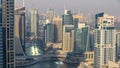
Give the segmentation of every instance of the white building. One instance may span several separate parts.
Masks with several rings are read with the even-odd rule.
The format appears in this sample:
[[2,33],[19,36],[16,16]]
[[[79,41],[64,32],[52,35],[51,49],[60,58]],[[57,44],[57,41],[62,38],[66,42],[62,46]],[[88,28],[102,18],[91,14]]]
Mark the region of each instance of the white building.
[[72,52],[74,48],[74,36],[75,30],[74,29],[74,25],[64,25],[63,28],[63,45],[62,50],[63,48],[63,53],[67,54],[68,52]]
[[31,36],[37,36],[38,28],[39,19],[38,15],[38,11],[36,9],[32,9],[30,13],[31,16],[30,17],[31,26],[30,31],[31,29],[30,33],[31,31]]
[[104,68],[102,67],[108,64],[108,60],[109,61],[115,62],[116,58],[116,32],[114,28],[114,16],[110,16],[103,13],[99,13],[101,14],[97,14],[96,17],[96,26],[95,33],[94,42],[95,40],[94,45],[94,68]]

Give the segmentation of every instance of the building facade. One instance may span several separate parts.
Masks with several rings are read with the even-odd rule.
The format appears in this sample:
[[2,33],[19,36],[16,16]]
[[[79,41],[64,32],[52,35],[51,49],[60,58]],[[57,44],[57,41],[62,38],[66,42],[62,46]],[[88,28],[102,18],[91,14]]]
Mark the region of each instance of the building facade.
[[73,18],[72,14],[70,10],[66,10],[65,9],[64,14],[62,17],[62,21],[63,25],[72,25],[73,23]]
[[[24,10],[20,10],[21,8],[18,9],[16,9],[15,12],[15,22],[14,26],[15,24],[14,29],[15,41],[15,45],[16,47],[15,46],[16,56],[18,56],[23,55],[21,56],[25,55],[25,14]],[[17,11],[18,10],[20,11]],[[19,48],[19,49],[18,50],[18,48]]]
[[60,18],[54,18],[53,20],[54,28],[54,32],[55,36],[54,34],[55,40],[55,42],[60,42],[58,43],[62,42],[62,35],[63,37],[62,32],[63,32],[62,27],[62,19]]
[[[75,50],[73,50],[77,53],[79,53],[83,54],[84,52],[89,50],[89,30],[90,30],[89,26],[82,25],[82,26],[77,29],[76,28],[75,35]],[[80,24],[80,23],[79,22],[79,24]]]
[[0,68],[15,68],[15,52],[14,37],[14,0],[0,0],[0,7],[1,5],[0,10]]
[[45,43],[52,42],[50,43],[54,43],[54,24],[50,23],[48,23],[47,25],[46,23],[45,32]]
[[69,52],[73,52],[74,48],[74,38],[75,34],[74,25],[64,25],[63,28],[63,49],[62,47],[64,54],[65,52],[65,54]]
[[114,28],[114,16],[110,16],[104,13],[99,13],[101,14],[97,14],[96,17],[97,21],[96,19],[96,26],[97,24],[95,31],[94,42],[95,40],[94,45],[94,68],[102,68],[107,65],[108,65],[108,61],[110,61],[115,62],[116,58],[116,32]]
[[73,23],[76,29],[77,27],[78,29],[78,23],[83,23],[83,19],[84,19],[83,15],[78,14],[74,14],[76,15],[73,15]]
[[30,18],[31,28],[30,26],[31,36],[32,36],[36,37],[38,33],[36,32],[38,32],[38,28],[39,18],[38,11],[36,9],[32,9],[30,13]]

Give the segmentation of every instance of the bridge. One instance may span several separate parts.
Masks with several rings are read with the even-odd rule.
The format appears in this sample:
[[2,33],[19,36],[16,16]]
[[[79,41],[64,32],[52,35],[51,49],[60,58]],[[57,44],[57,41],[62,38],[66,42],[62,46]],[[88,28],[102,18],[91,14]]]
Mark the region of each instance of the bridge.
[[[61,55],[49,54],[51,55],[47,54],[49,55],[45,55],[35,56],[34,57],[30,56],[32,57],[28,56],[18,57],[16,61],[16,66],[27,66],[32,65],[36,63],[41,61],[52,60],[57,60],[55,59],[63,61],[66,57],[66,55]],[[28,58],[31,58],[31,60],[24,60]]]
[[47,58],[51,57],[62,58],[66,58],[66,55],[57,55],[53,54],[50,54],[46,55],[41,56]]

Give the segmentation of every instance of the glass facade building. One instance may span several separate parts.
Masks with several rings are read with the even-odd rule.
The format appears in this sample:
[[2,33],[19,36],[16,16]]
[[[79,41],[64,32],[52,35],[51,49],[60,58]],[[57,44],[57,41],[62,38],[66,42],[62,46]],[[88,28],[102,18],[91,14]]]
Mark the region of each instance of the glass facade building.
[[88,50],[89,46],[89,27],[85,26],[86,27],[76,29],[75,36],[75,50],[73,50],[77,53],[83,53]]
[[54,24],[50,23],[48,23],[47,25],[46,23],[46,27],[45,34],[46,35],[45,38],[46,36],[45,41],[47,44],[49,42],[54,43]]
[[72,14],[70,10],[65,10],[65,12],[63,16],[62,17],[62,21],[63,25],[72,25],[73,23],[73,18]]
[[0,0],[0,68],[15,68],[15,53],[14,38],[14,0]]

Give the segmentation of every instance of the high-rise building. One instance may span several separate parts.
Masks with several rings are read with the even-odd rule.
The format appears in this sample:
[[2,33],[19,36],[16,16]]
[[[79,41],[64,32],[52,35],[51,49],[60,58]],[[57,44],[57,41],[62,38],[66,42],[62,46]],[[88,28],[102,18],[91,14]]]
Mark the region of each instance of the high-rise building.
[[62,33],[63,35],[62,31],[63,33],[62,28],[62,19],[59,17],[53,19],[54,29],[54,31],[55,35],[54,33],[55,41],[56,42],[62,42]]
[[64,14],[62,17],[62,21],[63,25],[72,25],[73,23],[73,18],[72,14],[70,10],[66,10],[65,9]]
[[44,28],[46,28],[45,31],[45,43],[51,42],[49,43],[54,43],[54,24],[50,23],[49,23],[45,25],[47,26]]
[[78,29],[78,23],[83,23],[83,16],[78,14],[74,15],[73,16],[73,23],[76,29],[77,27]]
[[96,26],[94,40],[95,41],[94,44],[94,68],[102,68],[108,64],[108,60],[109,61],[115,62],[116,58],[116,32],[114,28],[114,16],[110,16],[104,13],[99,13],[101,14],[97,14],[96,17]]
[[75,53],[79,53],[83,54],[84,52],[89,50],[90,49],[89,46],[89,30],[90,30],[89,26],[83,25],[84,24],[86,23],[78,23],[82,25],[82,26],[78,25],[80,26],[76,29],[75,34],[75,49],[74,47],[75,51],[74,49]]
[[67,54],[68,52],[72,52],[74,48],[74,36],[75,30],[74,29],[74,25],[64,25],[63,28],[63,49],[62,47],[64,54]]
[[[26,9],[21,9],[25,7],[23,7],[21,8],[19,8],[15,10],[15,25],[14,23],[15,26],[14,27],[15,31],[14,29],[15,43],[15,48],[16,56],[21,56],[25,55],[25,14],[24,10]],[[19,49],[18,50],[18,48],[19,48]]]
[[32,36],[36,37],[38,33],[37,34],[38,30],[39,18],[38,11],[36,9],[32,9],[30,13],[30,18],[31,22],[30,20],[31,24],[31,28],[30,26],[31,30],[30,28],[31,32],[31,36]]
[[0,10],[0,68],[15,68],[15,52],[14,37],[14,0],[0,0],[0,7],[1,5]]

